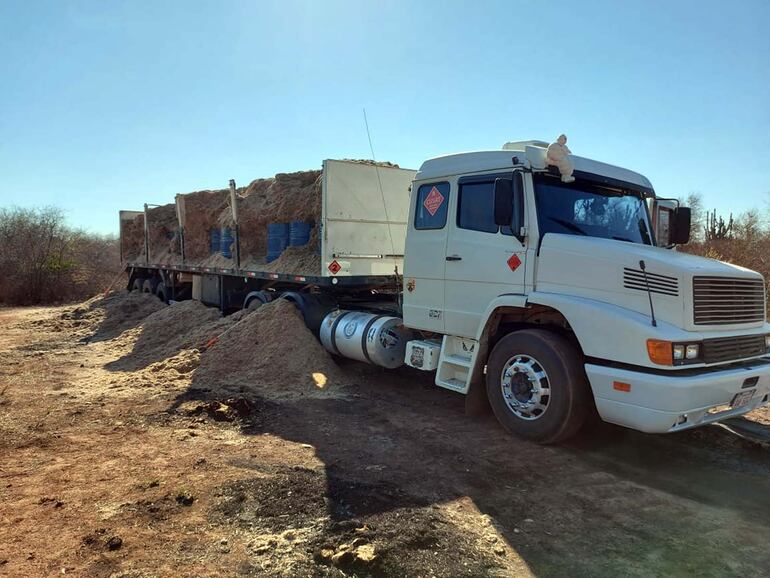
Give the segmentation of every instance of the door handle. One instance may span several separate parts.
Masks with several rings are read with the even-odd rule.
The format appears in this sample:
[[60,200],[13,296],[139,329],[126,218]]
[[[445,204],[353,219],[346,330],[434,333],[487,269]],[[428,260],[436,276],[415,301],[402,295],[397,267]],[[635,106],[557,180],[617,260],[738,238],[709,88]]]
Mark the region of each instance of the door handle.
[[449,255],[451,256],[446,256],[446,261],[458,261],[463,260],[461,259],[463,258],[458,255]]

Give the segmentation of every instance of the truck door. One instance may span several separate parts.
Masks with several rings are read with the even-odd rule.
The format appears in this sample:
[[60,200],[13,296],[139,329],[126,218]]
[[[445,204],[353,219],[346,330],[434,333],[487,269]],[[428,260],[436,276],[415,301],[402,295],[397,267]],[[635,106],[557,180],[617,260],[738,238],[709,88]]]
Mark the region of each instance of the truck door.
[[496,226],[494,216],[494,191],[496,178],[512,178],[510,173],[459,178],[454,215],[449,221],[445,276],[445,333],[475,338],[484,313],[491,301],[502,294],[525,294],[525,244],[516,237],[511,226]]
[[450,186],[447,181],[414,184],[417,188],[412,197],[404,261],[404,296],[403,301],[404,321],[410,327],[427,331],[444,332],[444,280],[449,208],[450,202]]

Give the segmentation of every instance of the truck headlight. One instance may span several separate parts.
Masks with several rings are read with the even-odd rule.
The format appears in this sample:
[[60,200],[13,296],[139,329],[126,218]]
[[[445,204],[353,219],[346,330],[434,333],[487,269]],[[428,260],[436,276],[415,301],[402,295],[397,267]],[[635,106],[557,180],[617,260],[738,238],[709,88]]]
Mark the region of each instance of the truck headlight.
[[[660,365],[667,365],[669,366],[696,363],[700,361],[701,343],[675,343],[662,340],[648,339],[647,344],[648,356],[653,363]],[[770,340],[766,342],[770,345]]]

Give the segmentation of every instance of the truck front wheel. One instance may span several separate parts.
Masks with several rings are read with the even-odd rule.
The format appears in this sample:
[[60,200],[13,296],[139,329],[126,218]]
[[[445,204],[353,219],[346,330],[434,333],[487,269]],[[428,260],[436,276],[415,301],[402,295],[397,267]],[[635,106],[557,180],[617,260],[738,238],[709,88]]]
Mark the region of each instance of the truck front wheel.
[[512,333],[501,339],[494,348],[488,360],[486,380],[488,399],[498,420],[509,432],[539,443],[550,444],[561,442],[574,435],[584,423],[590,407],[590,392],[582,365],[579,352],[567,339],[555,333],[539,329],[528,329]]

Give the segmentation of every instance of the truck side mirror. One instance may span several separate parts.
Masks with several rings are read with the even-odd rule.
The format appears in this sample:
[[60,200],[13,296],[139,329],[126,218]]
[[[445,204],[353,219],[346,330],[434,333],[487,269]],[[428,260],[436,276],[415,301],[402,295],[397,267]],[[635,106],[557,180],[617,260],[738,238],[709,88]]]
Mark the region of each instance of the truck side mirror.
[[513,180],[506,178],[496,178],[494,186],[494,220],[496,225],[501,226],[508,226],[512,224],[513,210]]
[[672,244],[681,245],[686,244],[690,241],[691,219],[691,209],[688,207],[680,207],[676,208],[673,215],[674,219],[670,240]]

